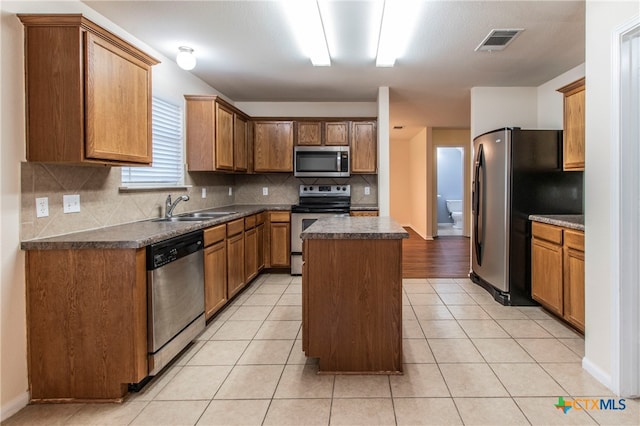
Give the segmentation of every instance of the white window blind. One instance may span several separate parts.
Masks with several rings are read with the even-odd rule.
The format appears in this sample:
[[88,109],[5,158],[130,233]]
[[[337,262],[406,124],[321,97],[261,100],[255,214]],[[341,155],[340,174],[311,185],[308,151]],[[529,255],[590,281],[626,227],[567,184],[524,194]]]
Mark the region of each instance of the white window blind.
[[122,185],[146,185],[150,186],[159,185],[181,185],[183,181],[182,112],[180,107],[154,97],[152,101],[152,116],[153,160],[151,167],[122,167]]

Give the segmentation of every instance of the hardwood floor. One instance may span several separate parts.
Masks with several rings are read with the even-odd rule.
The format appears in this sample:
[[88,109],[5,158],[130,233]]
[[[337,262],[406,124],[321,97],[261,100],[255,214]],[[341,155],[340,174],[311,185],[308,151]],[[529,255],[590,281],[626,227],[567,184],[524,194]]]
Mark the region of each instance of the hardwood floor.
[[432,240],[425,240],[410,228],[405,228],[410,235],[409,239],[403,240],[403,278],[460,278],[467,277],[470,269],[470,239],[466,237],[456,237],[452,236],[442,237]]

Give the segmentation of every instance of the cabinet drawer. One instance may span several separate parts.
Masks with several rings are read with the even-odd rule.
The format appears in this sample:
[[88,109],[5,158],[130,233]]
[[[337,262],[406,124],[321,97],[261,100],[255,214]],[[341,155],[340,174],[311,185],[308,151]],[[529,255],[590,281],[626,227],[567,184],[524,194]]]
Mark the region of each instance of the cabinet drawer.
[[535,238],[545,240],[557,244],[562,244],[563,238],[563,233],[562,228],[552,225],[536,222],[532,222],[532,236]]
[[280,212],[271,212],[269,213],[270,217],[270,222],[290,222],[290,213],[287,211],[284,211]]
[[247,230],[255,227],[256,223],[256,215],[251,215],[244,218],[245,222],[245,230]]
[[233,236],[238,234],[244,231],[244,219],[242,218],[243,219],[238,219],[227,223],[227,237]]
[[567,247],[580,251],[584,251],[584,232],[569,229],[565,229],[564,234],[564,242]]
[[226,225],[219,225],[214,227],[208,228],[204,231],[204,241],[205,247],[211,245],[220,241],[224,240],[226,236]]
[[265,216],[266,216],[265,212],[261,212],[261,213],[255,215],[256,217],[256,225],[259,225],[264,223],[265,221]]

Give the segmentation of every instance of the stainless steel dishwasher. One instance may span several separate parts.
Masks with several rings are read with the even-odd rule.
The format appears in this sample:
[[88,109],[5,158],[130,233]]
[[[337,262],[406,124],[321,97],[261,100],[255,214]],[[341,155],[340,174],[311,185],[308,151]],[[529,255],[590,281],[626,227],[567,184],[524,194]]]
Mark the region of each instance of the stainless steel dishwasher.
[[149,375],[154,376],[165,366],[205,328],[204,275],[203,252],[203,234],[201,230],[147,246],[148,297],[148,331]]

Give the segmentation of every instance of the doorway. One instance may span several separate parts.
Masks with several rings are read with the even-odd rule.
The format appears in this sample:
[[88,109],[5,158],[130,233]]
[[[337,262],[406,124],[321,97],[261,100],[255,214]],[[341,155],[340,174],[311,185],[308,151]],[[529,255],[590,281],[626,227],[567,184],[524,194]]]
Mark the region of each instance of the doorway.
[[464,149],[462,146],[458,147],[444,147],[438,146],[436,150],[437,157],[436,166],[437,206],[436,204],[437,216],[437,236],[463,236],[464,218]]

